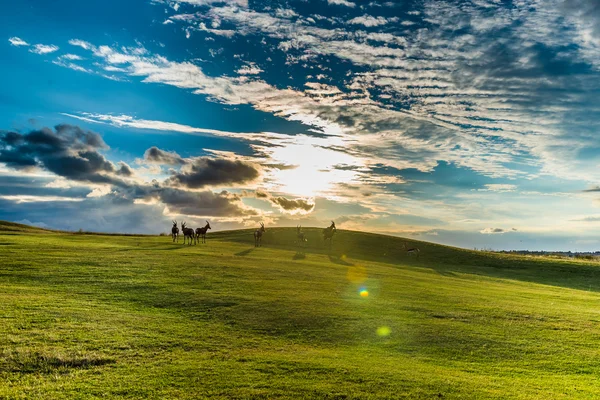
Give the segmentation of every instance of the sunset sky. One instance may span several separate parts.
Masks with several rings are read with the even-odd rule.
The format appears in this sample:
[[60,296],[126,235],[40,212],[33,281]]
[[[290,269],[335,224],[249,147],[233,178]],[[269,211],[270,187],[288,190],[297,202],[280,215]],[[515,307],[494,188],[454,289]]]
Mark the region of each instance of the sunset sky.
[[196,228],[208,218],[214,230],[259,226],[326,226],[334,219],[338,228],[385,233],[470,248],[572,250],[600,250],[600,7],[595,0],[354,1],[350,0],[273,1],[227,0],[27,1],[5,3],[0,14],[0,159],[0,218],[57,229],[152,233],[167,232],[174,218]]

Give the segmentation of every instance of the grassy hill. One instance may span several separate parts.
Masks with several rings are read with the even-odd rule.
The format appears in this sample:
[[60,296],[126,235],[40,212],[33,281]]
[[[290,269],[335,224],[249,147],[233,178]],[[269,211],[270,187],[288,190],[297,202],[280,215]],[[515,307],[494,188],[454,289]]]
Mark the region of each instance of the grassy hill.
[[[597,262],[541,259],[483,253],[359,232],[338,231],[331,250],[324,249],[319,229],[306,229],[309,245],[300,252],[293,243],[295,228],[267,229],[262,248],[254,248],[250,230],[209,233],[206,245],[186,246],[171,243],[170,237],[87,235],[48,231],[9,223],[0,223],[0,399],[142,398],[155,399],[219,398],[224,399],[322,398],[333,399],[444,398],[548,399],[599,398],[600,350],[600,276]],[[409,257],[402,250],[402,242],[421,248],[421,258]]]

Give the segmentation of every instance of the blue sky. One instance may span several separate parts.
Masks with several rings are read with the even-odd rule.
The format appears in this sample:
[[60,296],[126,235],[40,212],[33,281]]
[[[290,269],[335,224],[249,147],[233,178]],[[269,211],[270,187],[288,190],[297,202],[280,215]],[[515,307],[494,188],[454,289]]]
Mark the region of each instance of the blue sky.
[[0,77],[0,218],[62,229],[158,233],[169,229],[172,218],[200,226],[208,218],[214,229],[265,226],[325,226],[334,218],[338,227],[400,235],[470,248],[595,250],[600,248],[599,165],[600,9],[596,1],[475,0],[465,1],[370,1],[134,0],[130,1],[27,1],[3,6],[0,21],[2,59]]

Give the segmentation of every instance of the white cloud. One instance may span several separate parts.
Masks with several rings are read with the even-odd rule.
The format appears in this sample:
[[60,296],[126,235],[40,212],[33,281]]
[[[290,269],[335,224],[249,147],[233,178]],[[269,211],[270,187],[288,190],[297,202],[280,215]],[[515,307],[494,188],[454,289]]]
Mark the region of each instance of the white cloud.
[[348,21],[348,23],[353,24],[358,24],[363,25],[367,27],[374,27],[383,25],[387,24],[391,22],[397,22],[399,18],[386,18],[379,16],[375,17],[368,15],[364,15],[362,16],[353,18]]
[[79,202],[84,200],[83,198],[79,198],[58,196],[47,196],[25,195],[0,195],[0,199],[12,201],[18,204],[24,203],[47,202]]
[[8,40],[12,46],[29,46],[29,43],[28,43],[20,38],[18,37],[12,37],[8,39]]
[[327,0],[328,4],[333,5],[340,5],[349,7],[353,8],[357,5],[356,4],[350,1],[346,0]]
[[75,61],[78,60],[83,60],[83,58],[81,56],[73,54],[65,54],[63,55],[58,58],[69,60]]
[[55,52],[59,50],[59,46],[51,45],[37,44],[32,46],[34,47],[28,51],[37,54],[44,55],[42,54],[47,54]]
[[90,50],[94,48],[94,46],[90,43],[82,40],[76,39],[72,39],[67,42],[71,45],[80,47],[86,50]]
[[256,65],[245,65],[236,71],[238,74],[243,75],[255,75],[259,74],[264,71]]

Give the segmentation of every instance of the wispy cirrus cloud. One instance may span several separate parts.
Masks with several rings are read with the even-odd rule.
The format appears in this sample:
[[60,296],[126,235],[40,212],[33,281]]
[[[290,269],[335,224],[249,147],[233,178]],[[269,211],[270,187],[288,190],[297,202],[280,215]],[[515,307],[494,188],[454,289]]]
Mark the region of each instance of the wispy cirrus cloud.
[[32,46],[32,47],[29,51],[36,54],[42,55],[51,53],[55,52],[59,50],[59,47],[54,45],[36,44]]
[[29,43],[18,37],[12,37],[8,39],[8,40],[12,46],[29,46]]

